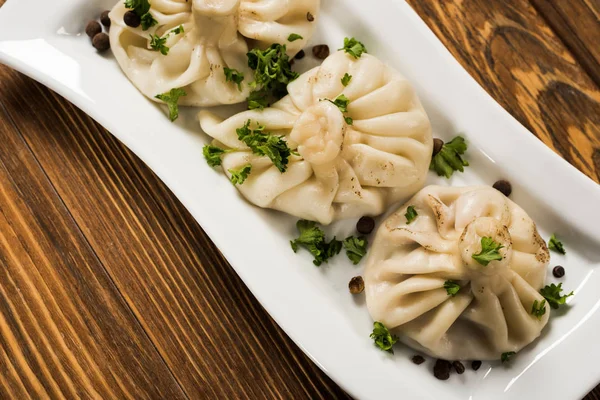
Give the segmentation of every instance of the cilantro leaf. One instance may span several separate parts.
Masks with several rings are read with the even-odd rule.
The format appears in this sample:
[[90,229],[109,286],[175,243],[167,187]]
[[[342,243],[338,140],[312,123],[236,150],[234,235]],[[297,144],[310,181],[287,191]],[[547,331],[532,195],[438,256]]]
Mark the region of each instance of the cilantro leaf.
[[418,215],[417,211],[415,210],[414,206],[410,205],[412,206],[408,206],[407,211],[405,214],[406,219],[408,224],[415,220]]
[[461,287],[459,284],[454,281],[450,280],[446,280],[444,284],[444,289],[446,289],[448,295],[454,297],[460,291]]
[[358,264],[361,260],[366,254],[367,250],[368,240],[362,236],[357,238],[353,236],[350,236],[343,241],[343,246],[346,250],[346,254],[348,258],[352,261],[354,265]]
[[562,282],[557,285],[553,284],[546,286],[540,290],[540,294],[544,297],[552,309],[558,309],[560,305],[565,305],[568,297],[574,295],[573,291],[566,295],[561,295],[562,290]]
[[499,243],[495,242],[491,237],[482,237],[481,242],[482,250],[478,253],[472,255],[472,258],[476,260],[480,265],[487,266],[491,261],[498,260],[502,260],[503,256],[499,252],[500,248],[501,249],[505,247]]
[[344,118],[346,123],[349,125],[353,125],[353,119],[350,117],[346,117]]
[[222,162],[221,156],[226,153],[227,153],[233,150],[226,150],[217,146],[211,145],[205,145],[203,148],[203,154],[209,166],[213,167],[220,166]]
[[237,169],[230,169],[228,170],[232,175],[230,179],[231,181],[234,185],[238,184],[240,185],[244,183],[248,176],[251,172],[252,168],[252,164],[247,164]]
[[239,91],[242,91],[242,86],[241,84],[244,79],[244,75],[235,69],[231,69],[226,67],[224,67],[224,72],[226,79],[227,82],[232,82],[236,84],[237,84]]
[[364,44],[354,38],[344,38],[344,46],[338,50],[344,50],[348,54],[357,59],[360,58],[363,53],[367,53],[367,50]]
[[323,262],[327,263],[329,259],[336,255],[341,251],[342,243],[334,238],[328,243],[326,241],[324,232],[312,221],[303,220],[299,220],[296,225],[299,232],[299,236],[297,239],[290,241],[291,246],[294,252],[297,252],[298,248],[301,246],[307,249],[314,257],[313,264],[319,267]]
[[158,23],[149,12],[151,5],[148,0],[125,0],[125,7],[132,10],[140,17],[142,29],[145,31]]
[[150,46],[153,50],[158,51],[165,56],[168,55],[170,48],[166,46],[166,42],[168,38],[169,34],[163,37],[158,36],[160,35],[152,35],[151,33],[150,37],[151,39]]
[[434,156],[430,165],[430,169],[436,172],[440,176],[444,176],[449,179],[453,175],[454,171],[464,172],[464,167],[469,165],[469,163],[461,157],[467,150],[467,145],[463,137],[458,136],[449,142],[444,144],[438,154]]
[[369,336],[374,340],[374,344],[380,349],[389,353],[393,354],[393,346],[399,339],[396,335],[392,335],[382,322],[374,322],[374,327],[373,331]]
[[141,16],[141,25],[143,30],[145,31],[149,29],[149,28],[158,24],[158,21],[148,12]]
[[269,100],[269,93],[265,90],[256,90],[251,92],[247,100],[248,104],[248,109],[250,110],[257,109],[262,110],[270,105]]
[[[248,65],[254,72],[254,81],[250,83],[251,87],[263,90],[260,97],[267,97],[271,96],[278,100],[287,94],[287,85],[294,80],[298,78],[299,74],[291,70],[290,59],[286,52],[287,50],[286,45],[274,44],[264,50],[254,49],[247,53],[248,61]],[[266,103],[261,101],[259,104],[263,105]]]
[[255,129],[250,129],[251,120],[248,120],[243,127],[237,129],[236,131],[239,140],[246,144],[252,151],[255,154],[269,157],[273,163],[278,169],[282,173],[286,171],[291,151],[286,142],[282,136],[274,136],[264,132],[264,126],[259,126]]
[[346,113],[348,111],[347,108],[350,102],[348,98],[343,94],[341,94],[334,100],[332,100],[326,99],[338,107],[342,113]]
[[553,234],[550,239],[548,245],[549,249],[557,252],[564,255],[566,254],[566,251],[562,242],[556,238],[555,234]]
[[513,351],[508,352],[502,353],[501,358],[501,362],[503,363],[508,362],[516,353]]
[[546,300],[542,300],[541,302],[538,302],[538,300],[534,300],[532,307],[531,314],[535,316],[540,320],[541,320],[542,316],[546,313],[546,309],[545,304],[546,304]]
[[341,80],[342,85],[346,87],[350,82],[352,78],[352,75],[350,75],[347,73],[346,72],[344,76]]
[[300,35],[295,33],[291,33],[288,37],[288,39],[286,39],[290,42],[293,42],[297,40],[303,39],[304,38]]
[[177,35],[178,34],[184,33],[184,29],[183,25],[179,25],[179,26],[172,30],[171,32]]
[[187,96],[187,93],[181,88],[172,88],[169,92],[161,94],[156,95],[155,98],[161,100],[167,104],[169,111],[169,115],[171,122],[175,121],[178,118],[179,114],[178,104],[179,98],[183,96]]

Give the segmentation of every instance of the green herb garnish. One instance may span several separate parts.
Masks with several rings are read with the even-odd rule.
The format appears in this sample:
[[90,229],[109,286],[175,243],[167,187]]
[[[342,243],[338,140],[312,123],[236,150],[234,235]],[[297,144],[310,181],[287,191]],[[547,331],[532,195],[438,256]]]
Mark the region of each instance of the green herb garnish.
[[399,339],[396,335],[392,335],[386,327],[380,322],[374,322],[374,327],[373,332],[369,335],[374,341],[375,345],[380,349],[389,353],[393,354],[393,346]]
[[469,165],[469,163],[461,157],[466,151],[468,147],[463,137],[458,136],[449,142],[444,144],[438,154],[434,156],[430,165],[430,169],[436,172],[440,176],[444,176],[449,179],[455,171],[464,172],[464,167]]
[[344,118],[346,123],[349,125],[353,125],[353,119],[350,117],[346,117]]
[[408,206],[407,211],[405,214],[406,219],[408,224],[415,220],[418,215],[417,211],[415,210],[414,206],[410,205],[412,206]]
[[278,170],[283,173],[287,170],[287,165],[291,154],[291,150],[282,136],[276,136],[264,132],[264,126],[259,126],[254,129],[250,129],[251,120],[248,120],[243,127],[237,129],[236,132],[239,140],[246,144],[252,151],[256,155],[269,157]]
[[531,314],[535,316],[540,320],[541,320],[542,316],[546,313],[546,309],[545,304],[546,304],[546,300],[542,300],[541,302],[538,302],[538,300],[534,300],[532,307]]
[[550,239],[548,245],[549,249],[557,252],[564,255],[566,254],[566,251],[564,247],[563,243],[556,238],[555,234],[553,234]]
[[346,113],[348,111],[347,108],[350,102],[348,98],[343,94],[341,94],[334,100],[327,100],[337,106],[342,113]]
[[357,59],[360,58],[363,53],[367,53],[367,49],[362,43],[354,38],[344,38],[344,46],[340,50],[344,50],[348,54]]
[[247,164],[237,169],[230,169],[227,171],[231,173],[231,179],[230,177],[231,182],[235,185],[238,184],[240,185],[244,183],[248,176],[251,172],[252,168],[252,164]]
[[540,290],[540,294],[544,297],[552,309],[558,309],[560,305],[565,305],[568,297],[574,295],[573,291],[566,295],[561,295],[562,290],[562,282],[557,285],[553,283],[546,286]]
[[149,12],[151,6],[149,0],[125,0],[125,7],[132,10],[140,17],[142,29],[145,31],[158,23]]
[[482,237],[481,242],[482,250],[478,253],[472,255],[472,258],[476,260],[480,265],[487,266],[491,261],[498,260],[502,260],[503,256],[499,252],[500,248],[501,249],[505,247],[499,243],[495,242],[491,237]]
[[227,82],[232,82],[236,84],[237,84],[239,91],[242,91],[242,86],[241,84],[244,79],[244,75],[235,69],[231,69],[226,67],[224,67],[224,72],[226,79]]
[[342,243],[334,237],[330,242],[326,241],[324,232],[312,221],[303,220],[299,220],[296,225],[299,232],[299,236],[297,239],[290,241],[291,246],[294,252],[296,252],[300,246],[305,248],[314,256],[313,265],[320,266],[323,262],[327,263],[329,259],[336,255],[341,251]]
[[303,39],[304,38],[300,35],[295,33],[291,33],[288,37],[288,39],[286,39],[290,42],[293,42],[297,40]]
[[179,115],[178,102],[180,97],[188,95],[182,88],[172,88],[169,92],[161,94],[156,95],[155,98],[161,100],[167,104],[169,111],[169,115],[171,122],[175,121]]
[[459,284],[454,281],[450,280],[446,280],[444,284],[444,289],[446,289],[448,295],[454,297],[460,291],[461,287]]
[[213,167],[220,166],[222,162],[221,156],[226,153],[227,153],[233,150],[226,150],[217,146],[211,145],[205,145],[203,148],[203,154],[209,166]]
[[152,35],[151,33],[150,38],[151,39],[150,46],[151,48],[156,51],[160,51],[160,53],[166,56],[169,52],[170,48],[166,46],[166,42],[168,38],[168,35],[161,37],[157,35]]
[[341,80],[342,85],[346,87],[350,82],[352,78],[352,75],[350,75],[347,73],[346,72],[344,76]]
[[368,243],[367,239],[361,236],[357,238],[353,236],[350,236],[343,241],[343,247],[345,248],[347,257],[352,261],[354,265],[358,264],[365,255],[366,255]]
[[516,353],[513,351],[508,352],[502,353],[501,358],[501,362],[503,363],[508,362]]
[[171,31],[173,33],[177,35],[178,34],[184,33],[184,29],[183,25],[181,25]]

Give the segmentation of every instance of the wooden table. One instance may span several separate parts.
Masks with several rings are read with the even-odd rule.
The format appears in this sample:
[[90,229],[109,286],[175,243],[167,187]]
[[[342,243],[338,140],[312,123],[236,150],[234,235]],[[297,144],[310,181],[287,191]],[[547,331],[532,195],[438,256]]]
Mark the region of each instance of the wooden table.
[[[5,67],[0,70],[0,398],[86,397],[123,398],[345,398],[344,392],[323,373],[283,333],[253,297],[195,221],[156,176],[127,149],[81,111],[45,87]],[[411,4],[467,70],[508,110],[545,143],[594,180],[600,181],[600,2],[596,0],[410,0]],[[600,387],[586,398],[600,399]]]

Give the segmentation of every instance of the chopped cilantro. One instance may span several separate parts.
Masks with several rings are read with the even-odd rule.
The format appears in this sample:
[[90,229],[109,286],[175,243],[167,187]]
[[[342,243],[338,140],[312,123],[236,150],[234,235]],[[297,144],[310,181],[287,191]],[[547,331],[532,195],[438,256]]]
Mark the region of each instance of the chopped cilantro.
[[348,54],[357,59],[360,58],[363,53],[367,53],[367,50],[364,44],[354,38],[344,38],[344,46],[340,50],[344,50]]
[[542,300],[541,302],[538,302],[538,300],[534,300],[532,307],[531,314],[535,316],[540,320],[541,320],[542,316],[546,313],[546,309],[545,304],[546,304],[546,300]]
[[239,91],[242,91],[242,86],[241,84],[244,79],[244,75],[235,69],[231,69],[226,67],[224,67],[224,72],[226,79],[227,82],[232,82],[236,84],[237,84]]
[[158,23],[149,12],[151,7],[150,1],[146,0],[125,0],[125,7],[132,10],[140,17],[142,29],[145,31]]
[[149,28],[158,24],[158,22],[149,12],[141,16],[141,25],[143,30],[145,31],[149,29]]
[[508,362],[516,353],[513,351],[508,352],[502,353],[501,358],[501,362],[503,363]]
[[169,35],[163,36],[165,37],[161,37],[158,35],[152,35],[151,33],[150,37],[151,39],[150,46],[153,50],[158,51],[165,56],[168,55],[170,49],[166,46],[166,42],[167,40]]
[[291,33],[288,37],[288,39],[286,39],[290,42],[293,42],[297,40],[303,39],[304,38],[300,35],[295,33]]
[[357,238],[353,236],[350,236],[343,241],[343,246],[346,250],[346,254],[348,258],[352,261],[354,265],[358,264],[367,252],[366,248],[367,248],[368,243],[367,239],[361,236]]
[[369,335],[374,341],[375,345],[380,349],[388,352],[393,354],[393,346],[399,339],[396,335],[392,335],[382,322],[374,322],[374,327],[373,332]]
[[350,117],[346,117],[344,118],[346,123],[349,125],[353,125],[353,119]]
[[561,295],[562,290],[562,282],[557,285],[553,284],[546,286],[540,290],[540,294],[544,297],[552,309],[558,309],[560,305],[566,304],[567,298],[573,295],[573,291],[566,295]]
[[[254,81],[249,84],[253,89],[264,90],[259,97],[264,98],[273,97],[278,100],[287,94],[287,85],[294,80],[298,78],[299,74],[291,70],[290,59],[286,52],[286,45],[274,44],[264,50],[254,49],[247,53],[248,61],[248,65],[254,72]],[[263,108],[268,101],[262,100],[259,103]],[[253,104],[257,101],[254,99]]]
[[171,32],[177,35],[178,34],[184,33],[184,29],[183,25],[179,25],[179,26],[172,30]]
[[307,249],[314,257],[313,264],[319,267],[323,262],[327,263],[329,259],[338,254],[341,250],[342,246],[342,242],[338,241],[335,237],[329,242],[326,241],[324,232],[312,221],[303,220],[299,220],[296,225],[299,232],[299,236],[297,239],[290,241],[291,246],[294,252],[297,252],[298,248],[301,246]]
[[414,206],[410,205],[412,206],[408,206],[407,211],[405,214],[406,219],[408,224],[415,220],[418,215],[417,211],[415,210]]
[[248,120],[243,127],[237,129],[236,131],[239,140],[246,144],[252,151],[255,154],[269,157],[273,163],[278,169],[282,173],[286,171],[291,151],[283,137],[264,133],[264,126],[259,126],[255,129],[250,129],[251,120]]
[[248,109],[252,110],[253,109],[257,109],[261,110],[269,106],[269,93],[265,90],[256,90],[251,92],[247,100],[248,104]]
[[557,252],[564,255],[566,254],[566,251],[564,247],[563,243],[556,238],[555,234],[553,234],[550,239],[548,245],[549,249]]
[[349,100],[344,94],[340,94],[335,100],[327,100],[329,101],[338,107],[342,113],[346,113],[348,111],[347,108],[349,104]]
[[446,280],[444,284],[444,289],[446,289],[448,295],[454,297],[459,292],[461,288],[459,284],[454,281],[450,280]]
[[208,164],[212,167],[220,166],[222,162],[221,156],[226,153],[227,153],[233,150],[226,150],[217,146],[211,145],[205,145],[203,148],[203,154]]
[[491,237],[482,237],[481,242],[482,250],[478,253],[472,255],[472,258],[476,260],[480,265],[487,266],[491,261],[498,260],[502,260],[502,256],[499,252],[500,248],[501,249],[505,247],[499,243],[495,242]]
[[161,94],[156,95],[155,98],[161,100],[167,104],[169,111],[169,117],[172,122],[176,120],[179,116],[178,101],[180,97],[188,95],[182,88],[173,88],[169,92]]
[[350,82],[352,78],[352,75],[350,75],[347,73],[346,72],[344,76],[341,80],[342,85],[346,87]]
[[436,172],[440,176],[444,176],[449,179],[455,171],[464,172],[464,167],[469,165],[469,163],[461,157],[467,150],[467,145],[463,137],[458,136],[449,142],[444,144],[438,154],[435,155],[432,160],[430,165],[430,169]]
[[251,172],[252,168],[252,164],[247,164],[237,169],[231,169],[227,170],[232,174],[230,179],[231,181],[234,185],[238,184],[240,185],[244,183],[248,176]]

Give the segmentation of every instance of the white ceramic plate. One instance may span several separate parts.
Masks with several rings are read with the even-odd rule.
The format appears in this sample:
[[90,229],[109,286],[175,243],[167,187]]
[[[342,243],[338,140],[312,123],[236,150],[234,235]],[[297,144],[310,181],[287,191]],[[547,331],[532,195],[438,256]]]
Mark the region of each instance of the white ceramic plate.
[[[449,381],[438,381],[431,374],[431,362],[415,367],[409,359],[414,352],[399,346],[394,357],[375,348],[368,336],[373,326],[363,301],[352,297],[347,291],[347,281],[363,271],[340,256],[331,264],[315,269],[307,252],[292,253],[288,242],[295,234],[294,220],[279,213],[257,209],[243,201],[225,177],[207,166],[200,149],[209,140],[200,131],[193,110],[185,111],[175,125],[169,122],[163,109],[143,97],[127,80],[111,56],[98,55],[83,32],[85,22],[113,5],[116,0],[9,0],[0,10],[0,61],[34,78],[67,98],[102,124],[151,167],[195,217],[255,295],[290,337],[327,373],[353,396],[363,399],[402,398],[449,399],[579,399],[600,381],[600,370],[595,366],[600,356],[600,313],[600,276],[595,269],[600,265],[600,187],[562,160],[502,109],[461,67],[407,4],[400,0],[324,0],[318,33],[311,43],[325,43],[338,48],[344,36],[356,36],[375,54],[403,72],[414,84],[432,120],[435,136],[449,139],[461,131],[470,142],[469,159],[472,167],[448,181],[431,176],[431,182],[456,185],[490,183],[503,176],[514,184],[513,199],[532,215],[545,238],[556,231],[568,249],[567,257],[554,256],[550,267],[559,263],[567,267],[564,288],[576,290],[565,312],[554,313],[541,338],[516,356],[509,366],[485,363],[479,371],[452,376]],[[328,228],[328,233],[340,236],[351,231],[351,221]]]

